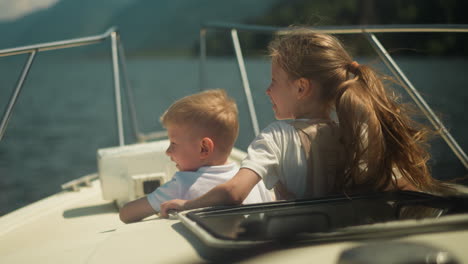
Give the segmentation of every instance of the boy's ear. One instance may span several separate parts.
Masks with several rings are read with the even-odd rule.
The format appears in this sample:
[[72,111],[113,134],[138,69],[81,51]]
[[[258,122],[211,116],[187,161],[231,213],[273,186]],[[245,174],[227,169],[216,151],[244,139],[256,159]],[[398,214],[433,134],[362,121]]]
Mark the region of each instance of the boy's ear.
[[205,158],[211,155],[214,151],[214,143],[211,138],[205,137],[201,140],[201,144],[200,155],[202,158]]

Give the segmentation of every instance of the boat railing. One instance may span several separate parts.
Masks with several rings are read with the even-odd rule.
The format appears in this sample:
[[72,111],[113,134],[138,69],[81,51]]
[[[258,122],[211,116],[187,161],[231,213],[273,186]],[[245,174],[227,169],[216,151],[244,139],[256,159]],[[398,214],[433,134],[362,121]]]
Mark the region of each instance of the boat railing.
[[[373,48],[415,103],[430,122],[435,130],[439,132],[441,136],[467,170],[468,168],[468,159],[467,155],[411,82],[378,39],[375,33],[415,33],[419,32],[442,33],[468,33],[468,25],[431,25],[415,25],[351,26],[323,26],[310,28],[316,31],[331,34],[360,34],[364,35]],[[205,85],[205,67],[207,55],[206,48],[206,36],[208,30],[212,30],[225,31],[230,33],[245,94],[251,119],[253,129],[256,136],[259,132],[259,125],[250,87],[247,73],[238,34],[239,31],[253,32],[267,34],[278,34],[285,33],[293,29],[286,27],[278,27],[238,24],[216,23],[205,23],[200,30],[200,88],[202,89]]]
[[127,95],[130,120],[136,140],[140,139],[143,134],[139,132],[133,95],[127,75],[125,56],[124,51],[119,32],[114,26],[101,34],[92,36],[31,45],[0,50],[0,57],[11,56],[22,54],[29,54],[5,109],[0,125],[0,142],[4,135],[14,108],[37,53],[52,50],[66,49],[70,48],[96,44],[110,39],[110,46],[112,57],[113,79],[116,118],[119,146],[125,145],[122,109],[121,88],[121,77],[124,79]]

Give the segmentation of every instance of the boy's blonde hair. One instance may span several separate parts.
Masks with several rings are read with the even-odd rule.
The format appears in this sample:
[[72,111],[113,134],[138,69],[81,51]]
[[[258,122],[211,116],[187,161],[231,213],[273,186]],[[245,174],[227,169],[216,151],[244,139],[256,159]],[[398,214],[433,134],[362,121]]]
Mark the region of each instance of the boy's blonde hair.
[[212,139],[215,144],[215,150],[222,154],[229,155],[237,138],[239,129],[238,116],[238,111],[236,103],[232,98],[228,97],[225,91],[221,89],[209,90],[181,98],[171,105],[160,118],[162,124],[166,128],[171,125],[180,125],[196,127],[200,131],[206,136]]

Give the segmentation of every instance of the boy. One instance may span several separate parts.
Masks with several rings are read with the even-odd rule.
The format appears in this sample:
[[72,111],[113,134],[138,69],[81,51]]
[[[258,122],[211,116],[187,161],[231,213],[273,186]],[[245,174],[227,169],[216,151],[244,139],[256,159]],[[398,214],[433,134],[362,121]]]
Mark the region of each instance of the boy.
[[[120,210],[120,220],[126,223],[136,222],[159,211],[161,203],[172,199],[191,199],[199,197],[214,187],[231,179],[240,168],[234,163],[229,163],[228,158],[238,134],[239,127],[237,107],[235,101],[228,97],[224,91],[219,89],[206,91],[185,97],[175,102],[161,117],[161,122],[168,132],[170,143],[166,153],[176,165],[179,170],[170,181],[163,185],[147,196],[128,203]],[[262,182],[259,182],[246,198],[243,203],[255,203],[268,202],[273,200],[271,195]]]

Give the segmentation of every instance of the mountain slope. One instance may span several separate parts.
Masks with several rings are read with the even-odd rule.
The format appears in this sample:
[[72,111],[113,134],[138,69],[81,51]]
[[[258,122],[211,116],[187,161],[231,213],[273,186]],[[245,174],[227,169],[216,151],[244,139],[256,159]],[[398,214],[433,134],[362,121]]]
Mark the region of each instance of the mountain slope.
[[14,46],[51,41],[62,39],[79,37],[101,33],[111,26],[118,26],[120,30],[126,47],[129,51],[163,49],[187,49],[193,46],[198,38],[198,30],[201,23],[205,21],[221,21],[238,23],[259,16],[280,0],[239,0],[235,1],[225,0],[176,0],[117,0],[96,1],[92,0],[62,0],[54,6],[46,10],[39,11],[12,22],[0,23],[0,32],[3,36],[0,40],[0,49]]

